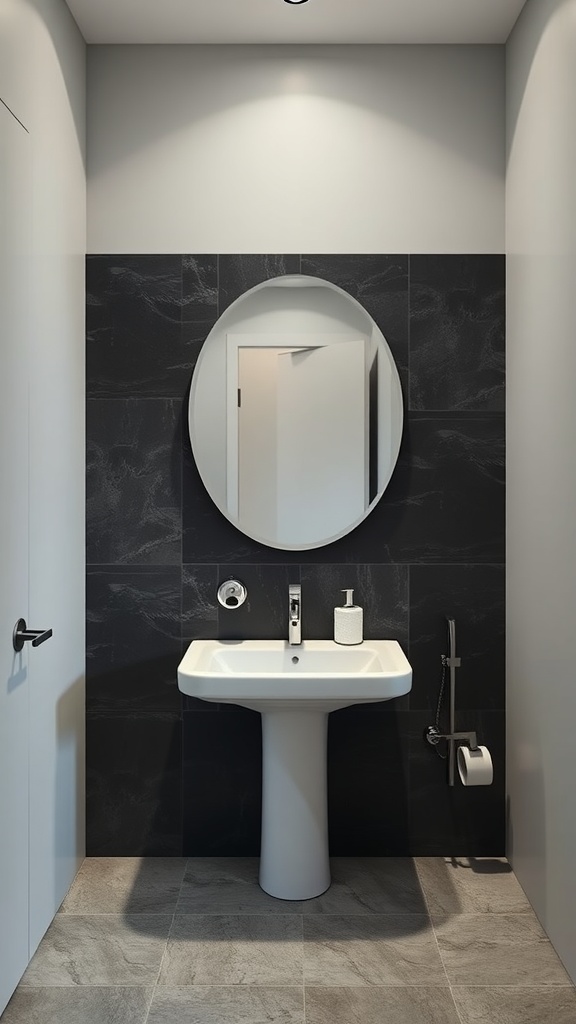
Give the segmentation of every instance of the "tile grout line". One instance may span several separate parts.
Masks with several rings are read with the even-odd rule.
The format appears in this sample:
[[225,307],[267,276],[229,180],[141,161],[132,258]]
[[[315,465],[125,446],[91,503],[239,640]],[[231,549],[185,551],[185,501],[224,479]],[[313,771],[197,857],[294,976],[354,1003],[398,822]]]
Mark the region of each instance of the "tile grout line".
[[174,923],[177,909],[185,877],[189,859],[186,858],[178,895],[176,899],[171,922],[166,940],[165,946],[160,962],[154,985],[153,985],[150,999],[145,1017],[142,1024],[147,1024],[149,1017],[153,1001],[162,969],[163,963],[167,952],[168,944]]
[[458,1020],[461,1024],[465,1024],[457,1006],[452,987],[441,952],[428,901],[424,887],[422,884],[415,857],[412,860],[421,890],[423,899],[426,907],[428,919],[432,932],[437,951],[448,986],[454,1009]]

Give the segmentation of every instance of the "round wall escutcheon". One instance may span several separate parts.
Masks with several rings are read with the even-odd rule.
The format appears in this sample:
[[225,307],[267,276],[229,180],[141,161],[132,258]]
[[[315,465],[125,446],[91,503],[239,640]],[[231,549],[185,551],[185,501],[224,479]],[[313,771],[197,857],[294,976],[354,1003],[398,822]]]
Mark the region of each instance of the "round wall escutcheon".
[[230,579],[223,582],[218,588],[217,595],[219,603],[225,608],[229,610],[234,610],[242,605],[245,601],[247,597],[247,591],[244,585],[239,581],[234,579]]

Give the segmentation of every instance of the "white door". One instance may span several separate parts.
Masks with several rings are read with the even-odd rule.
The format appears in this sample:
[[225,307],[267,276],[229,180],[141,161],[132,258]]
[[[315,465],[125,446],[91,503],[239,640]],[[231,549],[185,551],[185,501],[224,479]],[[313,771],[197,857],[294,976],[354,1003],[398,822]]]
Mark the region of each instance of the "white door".
[[337,536],[361,518],[368,504],[367,373],[364,339],[350,341],[278,355],[277,456],[277,537],[280,542],[302,544]]
[[277,357],[280,350],[275,348],[238,347],[238,517],[243,526],[257,537],[272,538],[276,535],[276,510],[277,490],[276,473],[277,429]]
[[26,131],[0,101],[0,1013],[4,1007],[28,963],[28,854],[29,832],[28,773],[29,769],[28,730],[28,645],[18,654],[13,650],[12,633],[17,619],[28,616],[28,347],[26,284],[29,278],[30,226],[30,141]]

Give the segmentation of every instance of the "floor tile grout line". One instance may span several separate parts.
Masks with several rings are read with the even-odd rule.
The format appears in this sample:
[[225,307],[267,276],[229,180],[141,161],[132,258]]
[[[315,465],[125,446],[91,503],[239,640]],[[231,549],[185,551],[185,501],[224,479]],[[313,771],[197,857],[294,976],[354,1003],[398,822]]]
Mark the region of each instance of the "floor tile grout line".
[[[556,992],[560,990],[575,991],[575,985],[568,983],[541,983],[527,984],[467,985],[436,984],[429,982],[421,984],[371,982],[363,985],[343,985],[339,983],[324,985],[315,982],[304,986],[308,989],[318,989],[329,991],[340,988],[352,988],[356,990],[390,990],[407,990],[423,989],[437,991],[445,991],[451,988],[476,989],[486,991],[501,989],[508,991],[537,991]],[[175,989],[183,989],[188,990],[222,988],[240,990],[253,988],[288,989],[300,990],[303,986],[296,982],[273,982],[267,981],[263,983],[201,983],[158,986],[167,993]],[[70,991],[91,990],[130,989],[137,990],[154,988],[151,984],[138,984],[126,983],[79,985],[73,983],[66,985],[19,985],[19,990],[28,992],[49,990]]]
[[429,905],[428,898],[419,873],[416,858],[413,858],[414,869],[421,889],[423,899],[426,907],[428,919],[432,932],[437,951],[447,983],[456,1015],[460,1024],[465,1024],[457,1006],[452,987],[441,952]]
[[[316,921],[326,918],[360,918],[367,921],[377,918],[405,918],[409,920],[413,918],[424,918],[429,921],[428,915],[420,911],[416,913],[398,913],[394,910],[385,912],[378,910],[348,913],[338,910],[330,911],[318,910],[302,914],[295,910],[290,913],[281,913],[275,910],[242,910],[229,909],[225,910],[175,910],[176,918],[301,918]],[[99,914],[81,914],[87,918]],[[68,913],[66,918],[71,918],[75,914]],[[155,916],[166,916],[165,912]],[[138,914],[131,914],[131,916],[138,916]],[[149,914],[150,917],[156,914]]]
[[178,895],[176,899],[171,922],[169,927],[164,949],[161,957],[155,982],[153,986],[146,1014],[142,1024],[147,1024],[149,1018],[152,1005],[158,984],[163,964],[167,951],[170,937],[176,916],[176,911],[184,882],[188,864],[188,859],[187,857],[184,865]]

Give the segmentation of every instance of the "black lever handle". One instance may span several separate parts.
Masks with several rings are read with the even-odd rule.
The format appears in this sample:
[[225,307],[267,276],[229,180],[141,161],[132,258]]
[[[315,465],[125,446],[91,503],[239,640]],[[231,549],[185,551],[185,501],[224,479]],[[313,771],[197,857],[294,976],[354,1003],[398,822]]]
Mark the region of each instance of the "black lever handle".
[[13,635],[13,647],[16,652],[20,652],[23,648],[25,642],[31,641],[33,647],[36,647],[53,636],[52,629],[44,630],[36,630],[28,629],[25,620],[21,618],[17,622],[14,628]]

